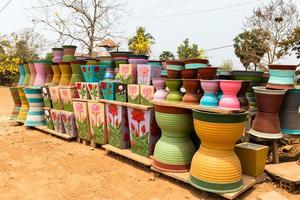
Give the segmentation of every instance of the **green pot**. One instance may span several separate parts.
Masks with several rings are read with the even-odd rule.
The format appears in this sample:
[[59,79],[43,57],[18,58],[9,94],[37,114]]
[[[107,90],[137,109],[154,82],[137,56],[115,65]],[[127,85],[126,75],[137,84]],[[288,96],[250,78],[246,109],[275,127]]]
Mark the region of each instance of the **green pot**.
[[183,94],[180,91],[180,89],[182,85],[182,80],[178,79],[167,79],[166,82],[166,84],[169,89],[169,93],[167,97],[167,100],[170,101],[182,101]]
[[63,58],[63,62],[69,62],[77,60],[76,59],[76,57],[72,55],[64,55]]
[[86,61],[72,61],[71,64],[72,71],[72,75],[71,78],[70,83],[81,82],[85,82],[84,79],[83,74],[81,69],[81,65],[85,65],[86,63]]

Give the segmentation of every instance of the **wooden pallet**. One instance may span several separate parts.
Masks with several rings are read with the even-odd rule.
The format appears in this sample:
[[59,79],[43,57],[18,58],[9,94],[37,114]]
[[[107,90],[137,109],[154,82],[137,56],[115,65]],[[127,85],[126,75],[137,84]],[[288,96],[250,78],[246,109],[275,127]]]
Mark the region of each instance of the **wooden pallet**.
[[135,104],[126,102],[112,101],[113,100],[100,99],[99,101],[103,103],[105,103],[117,105],[128,107],[135,108],[143,110],[153,109],[154,108],[153,106],[149,106],[140,104]]
[[107,153],[112,152],[122,156],[130,159],[140,163],[146,166],[151,166],[152,164],[152,160],[149,158],[133,153],[132,153],[130,149],[120,149],[109,144],[105,144],[107,145],[102,145],[102,149],[103,147]]
[[[228,193],[215,193],[227,199],[231,199],[230,200],[234,199],[253,186],[258,183],[262,182],[266,180],[266,174],[264,173],[257,177],[252,177],[247,175],[243,175],[243,179],[244,187],[240,190],[236,192]],[[151,169],[152,170],[156,172],[158,172],[167,176],[173,178],[182,182],[190,184],[189,181],[189,172],[180,173],[176,173],[168,172],[161,171],[157,169],[152,166]]]
[[73,136],[72,136],[65,134],[57,132],[54,130],[49,129],[45,126],[35,126],[34,128],[44,132],[50,133],[51,134],[62,138],[67,140],[71,140],[77,137]]

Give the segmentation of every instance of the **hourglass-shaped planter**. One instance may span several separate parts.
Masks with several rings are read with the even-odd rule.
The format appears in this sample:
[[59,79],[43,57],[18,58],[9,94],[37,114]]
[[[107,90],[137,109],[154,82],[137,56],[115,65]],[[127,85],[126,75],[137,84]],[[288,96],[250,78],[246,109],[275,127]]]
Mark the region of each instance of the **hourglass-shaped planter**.
[[36,75],[36,71],[35,66],[33,62],[28,62],[30,72],[31,76],[30,77],[29,86],[33,86],[35,81]]
[[166,82],[166,84],[169,90],[169,94],[167,96],[167,100],[170,101],[182,101],[182,96],[183,98],[182,92],[181,94],[180,89],[182,85],[182,80],[180,79],[167,79]]
[[240,103],[240,107],[244,109],[248,109],[249,108],[249,104],[248,100],[246,96],[247,91],[248,92],[250,84],[250,81],[243,81],[240,89],[237,95]]
[[63,54],[63,48],[52,48],[53,52],[53,56],[52,61],[53,63],[57,63],[62,62]]
[[219,102],[219,108],[223,109],[234,110],[240,110],[240,103],[238,97],[237,99],[237,94],[239,91],[240,90],[242,81],[236,80],[220,80],[220,87],[222,91],[222,97]]
[[46,125],[46,123],[44,115],[43,105],[44,105],[42,96],[42,92],[40,88],[25,88],[24,90],[29,106],[29,108],[25,123],[26,126],[39,126]]
[[53,72],[51,64],[50,63],[46,65],[46,72],[47,74],[46,79],[46,83],[44,84],[50,85],[52,82],[54,76],[54,72]]
[[85,65],[86,63],[86,61],[81,61],[77,60],[79,61],[72,61],[71,64],[72,74],[70,82],[71,84],[75,84],[75,82],[84,82],[84,79],[83,74],[81,70],[81,65]]
[[167,81],[163,78],[152,78],[152,83],[156,90],[156,91],[153,96],[153,100],[165,100],[167,97],[168,93],[165,89],[166,86],[165,81]]
[[20,75],[18,83],[18,86],[24,86],[25,74],[24,64],[19,64],[18,67]]
[[203,89],[204,93],[200,101],[200,106],[209,107],[217,107],[219,103],[219,100],[217,96],[217,93],[219,89],[219,81],[215,80],[201,80],[201,88]]
[[29,67],[28,63],[24,63],[23,65],[24,65],[25,74],[24,85],[25,86],[29,86],[31,76]]
[[60,80],[59,85],[69,85],[71,80],[72,73],[71,64],[68,62],[61,62],[60,61],[59,66],[61,72],[61,76]]
[[293,89],[294,87],[294,79],[295,71],[297,67],[297,65],[269,65],[269,70],[270,76],[267,84],[266,87],[272,89]]
[[11,95],[13,99],[14,103],[14,107],[11,113],[10,119],[12,120],[16,120],[18,116],[20,109],[21,105],[21,101],[19,96],[18,89],[15,87],[10,87],[9,90],[10,88]]
[[51,85],[58,85],[60,81],[61,77],[61,72],[59,66],[59,64],[57,63],[52,63],[52,65],[51,65],[53,73],[54,73],[53,76],[52,80]]
[[183,86],[186,90],[186,94],[183,97],[182,102],[189,103],[199,103],[200,97],[199,93],[198,93],[200,85],[200,81],[197,79],[183,79]]
[[24,88],[18,88],[18,93],[21,101],[21,105],[17,119],[17,121],[24,122],[26,120],[27,114],[29,107],[29,105],[26,97],[24,92]]
[[263,86],[256,86],[258,87],[253,87],[255,94],[258,110],[254,121],[250,130],[250,134],[260,138],[273,139],[279,139],[283,136],[281,132],[279,116],[279,112],[281,104],[283,100],[286,90],[275,90],[267,89]]
[[154,167],[162,171],[179,172],[184,172],[189,170],[190,165],[192,157],[195,151],[194,145],[190,138],[190,134],[193,126],[192,115],[191,111],[188,109],[184,109],[172,107],[168,107],[155,105],[155,115],[157,123],[160,128],[162,132],[162,136],[160,138],[157,142],[155,147],[154,154],[153,167]]
[[50,62],[46,60],[35,60],[34,63],[36,71],[36,76],[35,81],[33,85],[34,86],[39,86],[39,87],[44,85],[46,83],[47,79],[47,69],[45,69],[51,65],[51,62]]
[[190,174],[190,182],[193,186],[202,190],[217,193],[225,193],[239,191],[243,186],[241,165],[239,160],[234,151],[236,141],[240,138],[244,131],[247,112],[235,114],[224,114],[199,111],[194,110],[193,113],[194,127],[197,134],[201,141],[200,149],[194,154],[191,165]]

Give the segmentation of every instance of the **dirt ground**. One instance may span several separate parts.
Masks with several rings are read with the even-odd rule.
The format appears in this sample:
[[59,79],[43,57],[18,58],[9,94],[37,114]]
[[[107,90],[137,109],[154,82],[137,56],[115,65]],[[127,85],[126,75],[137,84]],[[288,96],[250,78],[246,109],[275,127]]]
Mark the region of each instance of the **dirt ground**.
[[[89,147],[75,142],[69,142],[32,129],[28,129],[23,126],[15,126],[9,123],[7,119],[13,105],[8,88],[0,87],[0,97],[1,101],[0,108],[0,200],[32,200],[36,199],[51,200],[66,200],[73,199],[82,200],[93,199],[102,200],[106,199],[121,200],[176,200],[187,199],[191,200],[196,199],[211,200],[224,199],[216,195],[200,191],[188,185],[163,176],[155,177],[153,173],[148,169],[139,165],[136,163],[116,155],[106,154],[104,150],[98,149],[93,150]],[[262,193],[274,190],[291,200],[300,199],[300,195],[293,195],[277,187],[270,182],[266,182],[257,185],[243,194],[237,199],[243,199],[252,200]]]

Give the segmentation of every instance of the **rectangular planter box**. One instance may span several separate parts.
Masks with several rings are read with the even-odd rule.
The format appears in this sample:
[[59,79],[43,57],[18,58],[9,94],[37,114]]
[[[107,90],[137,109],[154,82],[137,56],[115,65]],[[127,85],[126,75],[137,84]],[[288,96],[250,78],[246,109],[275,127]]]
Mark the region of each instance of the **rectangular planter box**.
[[138,84],[145,85],[150,85],[151,83],[151,79],[155,77],[159,77],[161,76],[161,72],[162,68],[163,67],[150,65],[144,64],[139,64],[137,65],[138,77]]
[[73,101],[74,112],[75,114],[76,124],[78,135],[78,137],[84,140],[89,141],[91,140],[91,136],[90,132],[88,116],[88,109],[87,102],[81,101]]
[[128,114],[130,131],[130,135],[131,151],[134,153],[147,157],[153,154],[155,145],[157,141],[161,135],[161,132],[156,122],[155,117],[155,113],[154,109],[146,110],[137,109],[133,108],[128,108]]
[[68,86],[63,86],[59,88],[60,98],[63,105],[63,109],[66,111],[72,112],[74,111],[73,109],[72,98],[78,98],[79,96],[76,87]]
[[50,108],[52,108],[52,104],[50,92],[48,86],[43,86],[42,89],[42,95],[44,103],[44,106]]
[[53,130],[54,130],[54,127],[51,117],[50,109],[51,110],[50,108],[46,108],[45,110],[44,108],[44,114],[47,128]]
[[51,115],[52,123],[53,121],[54,130],[57,132],[61,133],[65,133],[65,132],[62,121],[61,114],[61,110],[51,109],[50,111]]
[[137,66],[134,64],[120,64],[119,67],[119,71],[116,77],[117,80],[120,80],[121,83],[128,84],[136,84],[137,82]]
[[72,136],[77,137],[77,129],[75,119],[75,114],[72,112],[65,111],[61,111],[61,116],[63,124],[64,130],[65,128],[65,133],[68,135]]
[[106,116],[107,128],[109,144],[121,149],[128,148],[130,147],[130,140],[128,124],[127,109],[127,107],[115,105],[113,104],[107,104],[106,102],[105,106],[106,112]]
[[128,102],[130,103],[139,104],[140,104],[140,85],[134,84],[129,84],[127,87]]
[[265,164],[267,156],[268,150],[268,146],[261,145],[252,143],[250,143],[244,142],[246,143],[241,143],[236,145],[235,148],[235,152],[237,155],[241,163],[243,175],[244,174],[256,177],[260,175],[264,172]]
[[87,86],[89,94],[92,100],[98,100],[102,98],[101,96],[100,89],[100,84],[99,82],[95,82],[93,83],[87,83]]
[[116,100],[122,102],[126,102],[128,101],[127,94],[127,84],[119,83],[116,88]]
[[112,100],[116,100],[116,88],[118,83],[119,85],[119,81],[103,81],[99,84],[101,84],[101,89],[102,97],[103,99]]
[[59,92],[59,87],[61,86],[49,86],[49,90],[52,102],[52,105],[54,109],[62,110],[63,109],[63,105],[61,100]]
[[91,98],[88,91],[87,87],[87,83],[83,82],[77,82],[75,83],[78,93],[80,99],[87,100]]
[[88,102],[88,111],[90,127],[92,138],[96,144],[107,144],[108,142],[108,137],[106,128],[105,109],[105,104],[103,103],[92,102]]
[[141,104],[145,105],[149,105],[149,106],[153,104],[149,101],[153,99],[154,91],[154,86],[148,85],[141,85],[140,88],[140,94]]

